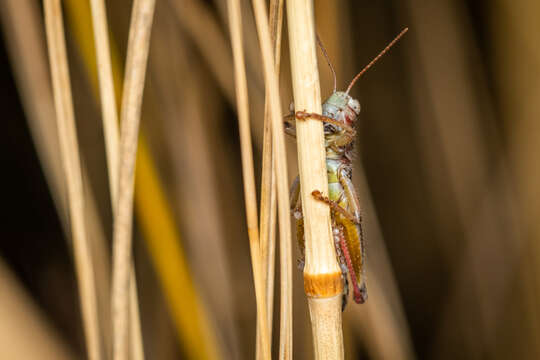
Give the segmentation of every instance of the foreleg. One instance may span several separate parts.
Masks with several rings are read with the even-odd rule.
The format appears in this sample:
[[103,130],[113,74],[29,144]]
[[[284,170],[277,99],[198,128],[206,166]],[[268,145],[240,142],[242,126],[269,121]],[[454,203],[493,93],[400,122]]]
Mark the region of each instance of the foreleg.
[[356,130],[350,126],[343,123],[332,118],[319,114],[313,113],[309,113],[302,111],[296,111],[296,119],[301,120],[311,119],[318,120],[324,123],[328,123],[333,125],[339,128],[343,129],[344,133],[340,141],[335,143],[338,146],[344,146],[348,144],[353,141],[356,135]]

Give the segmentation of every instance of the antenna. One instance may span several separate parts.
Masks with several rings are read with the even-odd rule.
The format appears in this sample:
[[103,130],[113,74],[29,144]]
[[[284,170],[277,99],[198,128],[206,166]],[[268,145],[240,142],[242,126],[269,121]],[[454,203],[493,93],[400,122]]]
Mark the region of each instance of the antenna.
[[333,75],[334,87],[333,92],[336,92],[337,88],[336,72],[332,64],[324,46],[318,34],[316,34],[316,36],[317,42],[322,51],[331,70]]
[[379,53],[376,57],[357,74],[353,79],[349,85],[345,93],[348,94],[352,87],[359,78],[376,62],[405,34],[408,30],[408,28],[405,28]]

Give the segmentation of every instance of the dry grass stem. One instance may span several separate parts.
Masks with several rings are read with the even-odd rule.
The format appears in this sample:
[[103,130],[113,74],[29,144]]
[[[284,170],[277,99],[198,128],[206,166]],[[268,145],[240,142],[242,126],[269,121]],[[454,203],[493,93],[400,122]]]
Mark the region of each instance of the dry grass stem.
[[[341,273],[334,250],[329,211],[328,206],[314,200],[310,193],[315,189],[327,194],[328,189],[323,127],[321,122],[309,120],[297,123],[297,140],[300,178],[304,220],[305,246],[304,286],[309,300],[316,359],[342,359],[344,355],[341,325],[341,303],[340,299],[343,288]],[[292,0],[287,3],[292,74],[295,108],[302,111],[321,113],[320,87],[317,64],[313,4],[311,0]]]
[[99,79],[101,105],[102,111],[104,134],[106,147],[107,161],[109,172],[110,192],[114,210],[117,197],[118,176],[119,162],[119,150],[118,117],[112,73],[111,60],[108,32],[108,25],[104,0],[90,0],[91,5],[95,45],[96,49],[97,67]]
[[140,117],[152,23],[155,4],[155,0],[135,0],[133,4],[127,55],[121,116],[122,131],[120,141],[120,161],[118,189],[118,199],[114,223],[113,246],[112,316],[113,320],[113,359],[129,359],[129,353],[127,345],[128,339],[129,304],[130,292],[130,284],[132,257],[131,251],[132,243],[133,201],[135,164],[139,131]]
[[140,319],[140,313],[138,301],[138,294],[133,260],[132,262],[130,275],[129,302],[129,335],[130,359],[139,360],[144,360],[144,349],[142,335],[142,331]]
[[[274,295],[275,263],[276,198],[276,184],[275,165],[272,146],[272,125],[270,117],[268,98],[268,93],[265,97],[263,135],[262,164],[261,189],[260,236],[260,248],[262,260],[263,274],[263,279],[266,289],[266,298],[270,343],[272,338],[273,307]],[[283,0],[270,0],[270,35],[272,40],[276,73],[279,79],[281,53],[281,43],[283,16]],[[257,340],[257,359],[260,352],[260,344]]]
[[342,295],[340,294],[335,296],[318,298],[312,297],[308,297],[308,303],[310,311],[311,324],[314,341],[314,355],[315,359],[344,359],[344,352],[341,317]]
[[[113,214],[116,213],[118,178],[119,168],[119,151],[118,116],[111,62],[111,58],[108,34],[108,29],[106,11],[104,0],[91,0],[92,17],[94,28],[94,39],[96,48],[97,66],[99,81],[103,125],[106,149],[106,157],[108,166],[109,186]],[[136,279],[134,270],[132,265],[130,284],[130,332],[130,344],[133,358],[137,360],[142,360],[144,356],[136,286]]]
[[260,336],[257,340],[261,345],[261,359],[270,359],[271,357],[265,286],[264,281],[259,239],[256,190],[253,163],[251,136],[249,120],[249,110],[248,95],[242,39],[242,26],[240,6],[239,0],[228,0],[229,18],[234,65],[238,116],[239,123],[245,200],[248,231],[257,305],[257,329]]
[[284,129],[282,121],[281,107],[278,82],[278,78],[275,67],[266,8],[263,0],[253,0],[253,5],[262,56],[265,82],[268,95],[270,114],[272,121],[272,133],[275,167],[276,165],[276,177],[278,208],[278,214],[280,234],[281,297],[280,332],[280,340],[279,359],[292,359],[292,274],[291,243],[287,169],[284,138]]
[[94,360],[100,359],[103,353],[100,340],[97,303],[94,274],[91,252],[87,237],[85,218],[82,177],[74,115],[62,17],[60,0],[45,0],[44,4],[46,28],[56,113],[61,155],[67,186],[75,262],[87,349],[89,359]]

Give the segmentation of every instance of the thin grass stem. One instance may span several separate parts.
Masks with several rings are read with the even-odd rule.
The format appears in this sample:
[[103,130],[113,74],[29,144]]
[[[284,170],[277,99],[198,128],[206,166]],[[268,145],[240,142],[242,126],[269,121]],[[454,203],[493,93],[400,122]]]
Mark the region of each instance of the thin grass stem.
[[114,84],[112,74],[110,49],[108,35],[108,28],[106,12],[104,0],[90,0],[93,24],[99,82],[105,142],[106,146],[106,156],[109,173],[109,187],[114,210],[117,197],[118,176],[119,162],[119,140],[118,119],[117,106],[115,100]]
[[[119,165],[119,154],[120,148],[119,143],[118,118],[117,105],[115,101],[115,95],[112,71],[106,11],[104,0],[90,0],[92,17],[94,28],[94,38],[96,49],[97,67],[99,80],[102,111],[102,116],[106,149],[106,157],[108,166],[109,186],[113,215],[116,211]],[[129,323],[130,327],[130,344],[132,357],[137,360],[144,360],[144,353],[142,339],[134,266],[132,265],[130,284],[130,319]]]
[[279,359],[292,359],[292,266],[290,220],[288,190],[288,180],[284,137],[278,81],[275,66],[266,7],[263,0],[253,0],[253,5],[263,64],[264,76],[269,103],[270,114],[272,121],[272,140],[275,157],[278,213],[280,237],[281,294],[280,335]]
[[[262,260],[263,275],[263,279],[266,289],[266,298],[269,329],[269,338],[271,343],[272,335],[273,310],[274,292],[275,266],[276,204],[276,190],[275,165],[272,146],[272,125],[269,113],[268,93],[265,97],[263,136],[261,189],[260,236],[260,248]],[[272,40],[276,73],[279,78],[281,54],[281,41],[283,17],[283,0],[270,0],[270,35]],[[256,357],[258,360],[260,353],[260,342],[258,339]],[[257,329],[257,338],[259,338],[259,329]]]
[[115,214],[113,240],[113,273],[112,296],[113,340],[113,359],[118,360],[125,360],[129,358],[128,343],[128,337],[130,285],[130,279],[132,275],[132,232],[133,210],[134,177],[139,131],[140,116],[148,56],[155,1],[151,0],[135,0],[133,4],[127,55],[125,76],[123,90],[121,117],[120,160],[118,190],[118,200]]
[[242,163],[248,232],[249,237],[257,308],[257,324],[258,334],[257,343],[260,343],[260,353],[262,359],[271,359],[271,354],[265,288],[259,238],[256,191],[253,161],[251,135],[249,119],[249,108],[247,84],[242,36],[242,21],[239,0],[228,0],[228,7],[235,76],[236,94],[242,158]]
[[72,97],[62,17],[61,5],[59,0],[44,0],[45,21],[54,96],[60,146],[61,158],[65,174],[69,206],[75,262],[88,358],[92,360],[98,360],[103,355],[99,329],[97,302],[92,255],[87,236],[81,167],[76,131]]

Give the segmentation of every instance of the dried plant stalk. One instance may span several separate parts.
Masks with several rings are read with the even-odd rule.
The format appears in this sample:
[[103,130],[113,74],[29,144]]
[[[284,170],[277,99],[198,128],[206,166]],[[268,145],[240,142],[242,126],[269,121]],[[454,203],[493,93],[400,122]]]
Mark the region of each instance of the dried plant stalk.
[[117,197],[117,192],[119,161],[119,143],[117,107],[115,101],[115,95],[112,74],[110,49],[109,45],[107,20],[104,0],[90,0],[92,15],[99,81],[105,142],[106,146],[107,162],[109,173],[109,179],[111,196],[113,208]]
[[272,139],[276,172],[276,177],[280,239],[281,292],[280,337],[279,359],[292,359],[292,268],[290,222],[288,190],[288,180],[284,139],[284,129],[282,121],[281,106],[279,93],[278,80],[275,67],[266,8],[263,0],[253,0],[253,4],[263,63],[265,83],[268,95],[270,114],[272,121]]
[[257,325],[258,335],[257,342],[261,344],[260,352],[262,359],[269,359],[271,358],[265,287],[264,285],[258,226],[257,204],[252,151],[251,134],[249,120],[249,108],[246,73],[242,41],[242,24],[239,0],[228,0],[228,7],[235,74],[236,93],[241,145],[243,175],[247,222],[255,289],[257,308]]
[[[97,67],[99,79],[103,124],[106,148],[106,155],[108,167],[109,185],[113,214],[116,214],[117,194],[119,166],[119,150],[118,119],[112,71],[106,12],[104,0],[91,0],[92,16],[94,28],[94,37],[96,49]],[[132,357],[137,360],[142,360],[144,356],[136,284],[136,280],[133,263],[132,266],[130,284],[130,319],[129,323],[130,327],[130,342]]]
[[135,0],[133,6],[130,29],[122,105],[121,118],[122,129],[120,143],[120,159],[118,191],[118,201],[115,215],[113,241],[113,274],[112,297],[113,337],[113,359],[129,359],[129,352],[127,346],[128,332],[130,280],[132,257],[131,251],[132,241],[133,201],[135,164],[139,131],[140,117],[152,23],[155,4],[155,0]]
[[47,39],[52,79],[60,147],[61,157],[66,179],[73,243],[74,254],[86,341],[88,357],[92,360],[101,358],[102,348],[99,333],[97,302],[92,257],[86,231],[82,177],[80,159],[76,131],[69,73],[60,0],[44,0],[44,7]]
[[[276,219],[276,189],[275,166],[272,145],[272,126],[270,117],[268,98],[266,93],[265,100],[263,135],[261,190],[260,235],[260,249],[262,261],[263,279],[266,289],[266,294],[267,312],[269,328],[269,340],[271,343],[272,335],[273,310],[274,292],[275,264],[275,241]],[[283,0],[270,0],[270,34],[273,46],[275,66],[277,75],[279,78],[281,54],[281,43],[283,16]],[[260,350],[260,342],[257,340],[257,347],[256,358],[259,358]]]
[[[341,274],[334,250],[328,206],[313,199],[310,192],[317,190],[327,193],[328,189],[323,128],[321,121],[306,120],[297,123],[297,135],[300,181],[304,220],[305,247],[304,287],[308,297],[311,317],[316,359],[342,359],[344,355],[341,325],[341,296],[343,289]],[[319,78],[317,66],[313,5],[312,0],[289,0],[287,4],[291,61],[295,107],[300,110],[317,113],[321,113],[322,109],[321,104]]]

